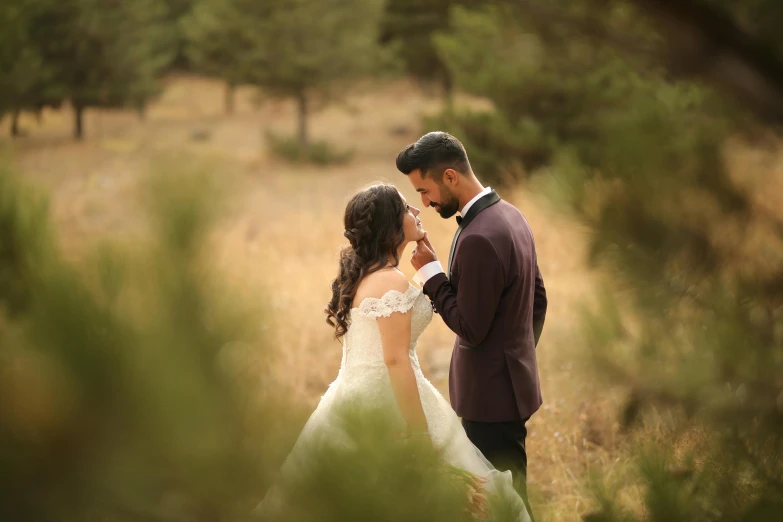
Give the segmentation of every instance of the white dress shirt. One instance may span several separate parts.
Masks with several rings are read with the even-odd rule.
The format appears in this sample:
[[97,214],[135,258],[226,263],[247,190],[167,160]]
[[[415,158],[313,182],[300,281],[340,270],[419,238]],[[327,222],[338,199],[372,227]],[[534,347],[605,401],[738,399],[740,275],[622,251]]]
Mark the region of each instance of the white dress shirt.
[[[414,280],[419,286],[423,286],[429,279],[440,273],[445,273],[440,262],[436,260],[421,267],[414,277]],[[460,216],[465,216],[468,211],[478,200],[492,192],[491,186],[486,188],[468,202],[460,211]]]

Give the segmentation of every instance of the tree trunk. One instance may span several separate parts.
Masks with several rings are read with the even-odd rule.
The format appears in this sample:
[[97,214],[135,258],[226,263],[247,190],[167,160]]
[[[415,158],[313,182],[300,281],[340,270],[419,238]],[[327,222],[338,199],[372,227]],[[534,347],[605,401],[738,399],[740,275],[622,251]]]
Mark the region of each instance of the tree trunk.
[[302,149],[306,149],[308,147],[307,122],[308,101],[306,93],[304,91],[300,91],[298,95],[298,128],[299,142]]
[[84,107],[75,103],[74,108],[74,139],[79,141],[83,139],[83,121]]
[[235,91],[236,87],[233,82],[227,82],[225,92],[225,111],[227,115],[233,115],[235,108]]
[[10,129],[12,137],[18,137],[20,134],[19,127],[19,123],[20,109],[14,109],[11,120],[11,129]]

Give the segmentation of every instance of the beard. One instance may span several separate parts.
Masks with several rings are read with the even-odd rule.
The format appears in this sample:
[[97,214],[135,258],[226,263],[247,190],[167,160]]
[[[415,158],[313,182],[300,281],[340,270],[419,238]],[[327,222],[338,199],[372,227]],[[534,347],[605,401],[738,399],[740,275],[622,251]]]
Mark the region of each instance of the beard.
[[444,193],[442,188],[443,199],[440,203],[432,204],[430,206],[435,206],[438,213],[443,219],[448,219],[454,216],[459,210],[459,199],[449,192]]

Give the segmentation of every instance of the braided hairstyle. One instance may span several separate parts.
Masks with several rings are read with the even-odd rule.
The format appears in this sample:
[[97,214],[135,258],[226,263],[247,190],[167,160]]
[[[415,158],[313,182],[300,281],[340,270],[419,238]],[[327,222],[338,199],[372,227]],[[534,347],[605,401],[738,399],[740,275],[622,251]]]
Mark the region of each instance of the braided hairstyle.
[[354,195],[346,207],[344,218],[345,234],[351,245],[341,250],[338,277],[331,283],[332,297],[325,310],[327,317],[326,322],[335,328],[335,338],[339,339],[347,332],[350,311],[360,282],[364,277],[389,265],[399,266],[398,248],[404,243],[404,231],[403,224],[406,208],[398,191],[394,186],[385,184],[376,184]]

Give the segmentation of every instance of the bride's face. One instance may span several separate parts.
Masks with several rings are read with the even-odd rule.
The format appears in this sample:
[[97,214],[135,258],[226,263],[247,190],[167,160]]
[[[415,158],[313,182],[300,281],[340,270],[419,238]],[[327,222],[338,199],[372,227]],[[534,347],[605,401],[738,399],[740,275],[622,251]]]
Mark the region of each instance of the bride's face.
[[403,226],[405,241],[408,242],[414,242],[423,238],[425,231],[418,216],[421,211],[417,208],[409,205],[404,197],[400,195],[406,208],[403,220]]

